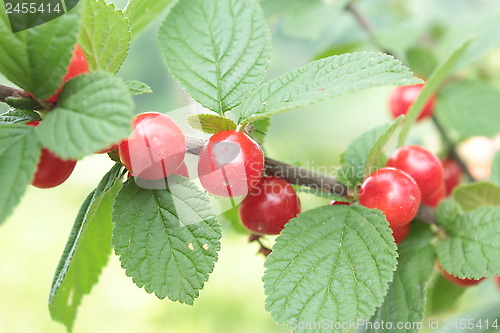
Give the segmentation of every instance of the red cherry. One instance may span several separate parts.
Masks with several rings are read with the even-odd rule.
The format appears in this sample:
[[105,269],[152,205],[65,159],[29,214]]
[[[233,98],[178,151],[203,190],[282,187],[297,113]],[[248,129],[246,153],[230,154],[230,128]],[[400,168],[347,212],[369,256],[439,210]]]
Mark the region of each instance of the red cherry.
[[186,151],[186,144],[183,132],[171,118],[163,114],[154,112],[138,114],[133,121],[133,129],[132,133],[128,139],[121,142],[119,146],[119,153],[120,159],[125,166],[133,175],[146,180],[159,180],[173,174],[181,165],[184,159]]
[[459,185],[463,174],[462,169],[459,163],[453,159],[449,158],[445,160],[442,163],[444,171],[444,179],[446,190],[446,195],[450,195],[455,187]]
[[119,145],[120,144],[115,144],[108,148],[100,151],[96,153],[99,154],[104,154],[112,151],[118,149]]
[[62,83],[56,92],[50,97],[46,101],[50,103],[54,103],[57,102],[58,96],[62,89],[63,83],[79,75],[89,72],[89,68],[87,60],[85,55],[83,51],[79,45],[75,45],[70,63],[68,66],[66,73],[63,78]]
[[328,204],[331,205],[350,205],[350,203],[349,202],[345,202],[333,200]]
[[226,130],[213,135],[201,150],[199,158],[198,171],[200,180],[204,188],[211,194],[224,197],[234,197],[246,194],[258,183],[262,175],[264,167],[264,156],[262,150],[258,144],[246,134],[242,132],[234,130]]
[[259,183],[254,187],[250,191],[240,205],[239,210],[239,216],[242,223],[246,228],[255,233],[272,235],[279,234],[289,220],[297,216],[300,212],[300,202],[298,197],[290,183],[278,177],[271,176],[267,177],[263,177]]
[[183,162],[179,167],[173,174],[175,175],[184,176],[184,177],[189,178],[189,174],[188,169],[185,163]]
[[435,208],[439,205],[440,202],[446,198],[446,188],[444,183],[442,183],[437,192],[430,198],[424,201],[422,201],[422,203]]
[[449,273],[442,268],[440,264],[438,264],[438,267],[441,272],[442,275],[449,281],[453,283],[458,286],[465,287],[472,286],[477,284],[481,282],[484,278],[478,279],[480,280],[464,278],[459,278]]
[[411,176],[415,181],[420,189],[423,202],[424,201],[430,199],[439,190],[439,186],[444,182],[444,171],[440,160],[432,153],[420,146],[407,146],[397,149],[387,163],[387,167],[393,167],[402,170]]
[[500,289],[500,276],[496,276],[495,279],[498,286]]
[[410,231],[411,227],[411,223],[409,223],[399,227],[391,227],[393,236],[396,244],[399,244],[406,239],[406,238]]
[[[33,186],[44,189],[48,188],[52,188],[62,184],[67,180],[72,173],[76,165],[77,161],[71,160],[63,160],[47,149],[46,148],[42,148],[40,160],[32,183]],[[36,127],[41,122],[37,120],[26,123],[26,125]]]
[[[395,118],[407,113],[411,105],[412,105],[419,95],[424,86],[423,84],[418,84],[414,85],[410,85],[397,87],[393,92],[390,97],[389,105],[392,116]],[[428,117],[432,115],[434,109],[435,99],[435,95],[432,95],[427,102],[421,112],[417,120],[421,120]]]
[[387,220],[393,228],[404,225],[410,222],[417,214],[421,201],[421,196],[420,191],[415,181],[406,173],[398,169],[386,167],[375,171],[366,178],[361,186],[360,191],[359,200],[360,204],[368,208],[376,208],[382,211],[386,216]]

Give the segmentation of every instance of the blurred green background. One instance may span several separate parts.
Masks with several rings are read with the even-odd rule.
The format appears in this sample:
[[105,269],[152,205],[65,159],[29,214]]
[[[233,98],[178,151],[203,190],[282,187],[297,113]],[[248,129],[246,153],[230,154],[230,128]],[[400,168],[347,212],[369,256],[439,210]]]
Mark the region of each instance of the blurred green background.
[[[262,280],[264,258],[257,255],[257,245],[247,243],[245,235],[238,234],[226,223],[220,258],[213,274],[193,307],[160,300],[136,287],[120,267],[117,257],[113,256],[91,295],[84,298],[73,332],[194,332],[213,333],[288,332],[286,327],[276,325],[264,308]],[[54,271],[81,202],[113,164],[107,157],[94,155],[80,161],[69,181],[57,188],[50,190],[29,189],[24,199],[0,230],[0,333],[65,332],[62,325],[51,321],[47,306],[48,294]],[[333,167],[338,165],[339,155],[351,139],[362,131],[388,121],[387,99],[391,88],[378,88],[347,96],[273,117],[265,146],[268,155],[281,160],[313,167]],[[273,34],[273,54],[268,77],[272,78],[305,64],[320,55],[346,51],[375,50],[374,46],[349,14],[324,11],[321,7],[335,2],[330,0],[264,0],[264,4]],[[448,34],[457,34],[462,28],[480,25],[482,17],[498,9],[498,1],[490,0],[400,0],[364,0],[357,3],[373,22],[382,45],[404,59],[404,51],[416,43],[426,45],[438,39],[445,46]],[[138,113],[150,110],[165,112],[187,106],[191,102],[170,77],[163,65],[156,41],[158,28],[163,16],[133,43],[128,57],[119,75],[124,78],[145,81],[155,93],[135,98]],[[494,309],[499,309],[500,293],[490,280],[477,287],[470,288],[451,312],[440,314],[441,318],[459,315],[464,311],[476,311],[487,303]],[[470,76],[485,77],[498,86],[500,67],[498,46],[493,45],[480,61],[475,60],[466,73]],[[411,141],[438,147],[438,139],[428,122],[416,125]],[[311,198],[302,194],[303,209],[327,203],[325,199]],[[440,45],[432,45],[438,58],[447,50]],[[118,7],[123,9],[124,1],[115,1]],[[1,77],[0,83],[9,84]],[[7,109],[0,105],[0,112]],[[499,310],[492,315],[499,317]]]

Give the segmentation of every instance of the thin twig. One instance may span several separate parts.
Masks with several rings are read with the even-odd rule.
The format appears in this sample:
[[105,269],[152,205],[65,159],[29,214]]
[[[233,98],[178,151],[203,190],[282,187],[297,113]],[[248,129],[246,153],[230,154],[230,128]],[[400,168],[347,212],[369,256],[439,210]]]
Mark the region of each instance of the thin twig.
[[25,91],[10,87],[4,85],[0,85],[0,102],[6,103],[6,99],[10,97],[19,98],[32,98],[32,97],[28,95]]

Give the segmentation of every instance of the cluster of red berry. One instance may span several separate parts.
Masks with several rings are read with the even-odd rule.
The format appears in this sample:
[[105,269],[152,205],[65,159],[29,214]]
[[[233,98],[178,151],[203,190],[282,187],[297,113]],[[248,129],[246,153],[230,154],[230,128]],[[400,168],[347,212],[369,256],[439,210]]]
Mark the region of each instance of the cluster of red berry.
[[[40,188],[52,188],[61,184],[66,181],[73,171],[76,165],[77,161],[73,160],[63,160],[47,149],[43,147],[38,167],[31,185]],[[44,102],[53,104],[57,102],[59,94],[65,82],[81,74],[89,72],[89,68],[87,60],[83,51],[78,45],[75,45],[70,63],[64,76],[61,84],[57,91]],[[32,121],[25,124],[27,125],[35,127],[39,125],[40,121]]]

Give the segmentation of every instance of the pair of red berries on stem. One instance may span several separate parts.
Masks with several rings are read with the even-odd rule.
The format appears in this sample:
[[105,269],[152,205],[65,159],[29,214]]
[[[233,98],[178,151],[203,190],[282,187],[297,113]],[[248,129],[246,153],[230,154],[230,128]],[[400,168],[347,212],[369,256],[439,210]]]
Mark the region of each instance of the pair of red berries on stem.
[[[259,234],[277,234],[283,229],[284,224],[300,212],[300,202],[292,186],[285,180],[275,177],[262,177],[264,166],[264,156],[262,150],[258,144],[244,132],[233,130],[226,130],[213,135],[202,148],[199,155],[198,174],[202,186],[211,194],[223,197],[234,197],[246,195],[239,208],[239,213],[242,223],[250,230]],[[169,117],[159,113],[149,112],[137,115],[133,121],[133,131],[131,136],[119,145],[119,155],[122,162],[132,174],[142,179],[151,180],[159,180],[174,174],[188,175],[178,172],[179,168],[185,166],[183,162],[186,150],[186,144],[184,134],[177,124]]]
[[[77,161],[73,160],[64,160],[60,158],[46,148],[42,148],[40,159],[32,184],[34,186],[40,188],[52,188],[62,184],[65,180],[66,181],[73,171],[76,165]],[[61,84],[57,91],[45,101],[52,104],[57,102],[59,94],[65,82],[81,74],[89,72],[89,68],[87,60],[81,48],[76,44],[70,62]],[[25,124],[27,125],[35,127],[39,125],[40,121],[32,121]]]

